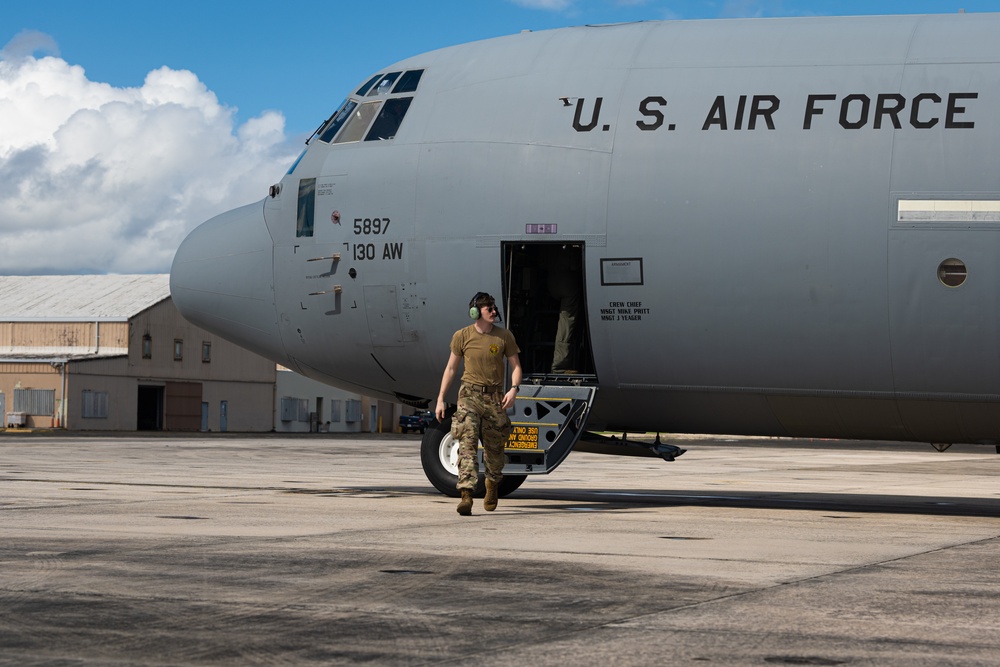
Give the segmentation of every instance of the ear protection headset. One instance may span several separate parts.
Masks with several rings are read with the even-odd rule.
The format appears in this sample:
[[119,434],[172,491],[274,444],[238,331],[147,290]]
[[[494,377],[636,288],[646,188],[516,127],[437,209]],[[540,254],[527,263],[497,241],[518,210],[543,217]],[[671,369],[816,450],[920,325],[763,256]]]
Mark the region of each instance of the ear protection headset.
[[469,315],[471,319],[478,320],[481,316],[480,308],[477,302],[482,298],[490,296],[486,293],[482,292],[477,292],[470,301],[469,306]]
[[[499,313],[496,309],[494,298],[490,294],[483,292],[477,292],[469,303],[469,315],[471,319],[476,320],[480,319],[481,315],[481,306],[492,304],[497,316],[498,321],[501,319]],[[483,300],[483,303],[478,303]]]

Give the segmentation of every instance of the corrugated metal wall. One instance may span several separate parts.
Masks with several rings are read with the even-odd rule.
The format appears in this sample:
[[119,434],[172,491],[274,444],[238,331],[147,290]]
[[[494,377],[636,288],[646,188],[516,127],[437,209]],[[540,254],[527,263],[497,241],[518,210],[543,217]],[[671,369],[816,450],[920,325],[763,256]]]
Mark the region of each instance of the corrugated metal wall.
[[21,349],[34,349],[73,350],[79,353],[90,353],[115,349],[124,350],[128,348],[128,322],[0,322],[0,351],[12,352]]

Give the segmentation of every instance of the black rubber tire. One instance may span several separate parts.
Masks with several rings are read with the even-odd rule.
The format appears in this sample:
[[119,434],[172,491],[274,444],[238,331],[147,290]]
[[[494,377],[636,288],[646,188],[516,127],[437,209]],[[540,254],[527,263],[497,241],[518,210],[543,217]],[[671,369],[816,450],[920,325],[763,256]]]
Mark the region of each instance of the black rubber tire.
[[[456,498],[461,495],[456,486],[458,480],[456,471],[450,470],[443,460],[454,446],[451,436],[451,414],[449,413],[443,423],[436,422],[424,432],[421,444],[421,464],[427,478],[436,489],[446,496]],[[521,486],[526,479],[527,475],[504,475],[497,493],[504,498]],[[475,496],[480,498],[485,495],[485,487],[484,476],[480,473]]]

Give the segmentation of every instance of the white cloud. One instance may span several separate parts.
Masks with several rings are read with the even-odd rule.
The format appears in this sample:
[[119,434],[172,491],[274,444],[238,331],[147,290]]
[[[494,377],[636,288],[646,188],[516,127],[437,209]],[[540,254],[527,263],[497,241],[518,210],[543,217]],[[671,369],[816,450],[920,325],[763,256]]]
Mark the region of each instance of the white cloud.
[[144,273],[168,271],[175,250],[188,231],[217,213],[263,198],[269,184],[278,181],[299,150],[288,145],[281,113],[269,112],[235,126],[235,109],[221,105],[215,95],[191,72],[163,68],[150,72],[140,88],[118,88],[88,79],[84,70],[54,56],[35,58],[37,51],[56,52],[54,43],[40,33],[20,34],[0,52],[0,271],[7,274],[65,273]]

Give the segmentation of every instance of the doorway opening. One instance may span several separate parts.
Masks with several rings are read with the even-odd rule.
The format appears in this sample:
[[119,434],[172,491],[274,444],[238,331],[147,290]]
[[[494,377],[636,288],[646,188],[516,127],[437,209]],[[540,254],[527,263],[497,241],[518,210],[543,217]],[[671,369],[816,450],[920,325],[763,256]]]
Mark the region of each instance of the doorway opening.
[[138,389],[137,412],[137,431],[158,431],[163,430],[164,400],[165,390],[164,386],[155,386],[139,385]]
[[525,379],[539,380],[543,383],[571,382],[588,384],[596,381],[595,369],[587,323],[584,242],[509,242],[502,245],[507,326],[514,335],[521,350],[520,359]]

